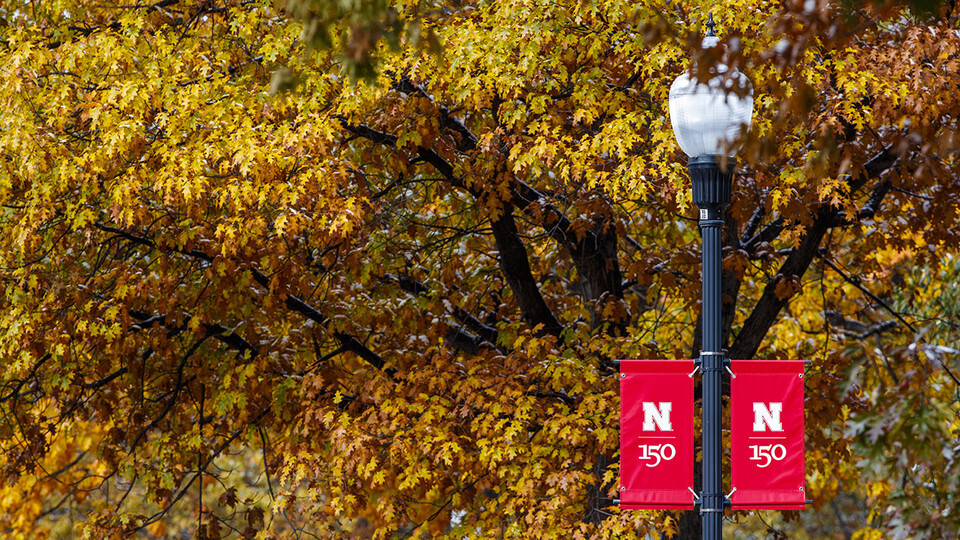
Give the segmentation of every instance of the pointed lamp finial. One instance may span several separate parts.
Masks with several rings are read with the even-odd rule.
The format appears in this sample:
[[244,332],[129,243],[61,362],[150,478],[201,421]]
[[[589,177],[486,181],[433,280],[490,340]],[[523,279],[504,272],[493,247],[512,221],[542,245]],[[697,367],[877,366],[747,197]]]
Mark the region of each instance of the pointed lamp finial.
[[705,24],[708,28],[708,32],[705,37],[717,37],[714,31],[716,24],[713,19],[712,10],[708,15],[708,22]]

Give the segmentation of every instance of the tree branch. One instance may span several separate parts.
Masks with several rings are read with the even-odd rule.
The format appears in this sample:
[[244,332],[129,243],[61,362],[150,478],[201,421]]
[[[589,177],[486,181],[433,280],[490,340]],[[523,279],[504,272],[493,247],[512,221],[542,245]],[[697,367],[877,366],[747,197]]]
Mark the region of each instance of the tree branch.
[[[392,377],[397,373],[394,368],[385,369],[386,361],[353,336],[343,332],[335,332],[334,336],[339,342],[342,348],[354,353],[371,365],[379,370],[383,370]],[[285,298],[285,306],[320,325],[324,325],[330,320],[323,313],[294,295],[288,293]],[[259,271],[251,268],[252,275],[257,283],[269,290],[270,279]]]
[[844,280],[853,285],[867,296],[874,302],[892,315],[915,334],[918,331],[898,313],[894,310],[885,302],[870,291],[862,284],[860,280],[850,276],[844,272],[835,264],[831,261],[822,253],[817,254],[823,262],[841,276]]
[[[124,531],[125,535],[129,535],[141,530],[153,523],[163,518],[175,504],[179,502],[187,492],[196,480],[200,478],[215,459],[221,455],[223,451],[247,429],[247,426],[236,431],[219,446],[199,467],[198,471],[165,507],[151,516],[138,526]],[[269,407],[260,412],[257,417],[252,420],[249,425],[255,425],[270,411]]]
[[[730,348],[730,358],[753,358],[762,341],[782,310],[788,303],[789,297],[780,298],[777,293],[777,285],[786,280],[798,279],[803,276],[814,257],[818,256],[820,243],[828,230],[835,226],[838,212],[825,203],[818,208],[813,222],[796,248],[792,250],[776,274],[766,285],[760,299],[745,322],[738,336]],[[897,159],[888,146],[866,164],[862,173],[849,181],[851,193],[857,190],[870,180],[875,178],[893,166]]]
[[[497,345],[498,331],[494,326],[487,325],[459,306],[452,307],[454,317],[460,321],[464,326],[476,334],[480,341],[475,344],[478,346],[489,346],[506,353],[506,351]],[[430,289],[427,285],[415,279],[408,276],[399,276],[387,273],[385,277],[399,285],[404,290],[415,295],[429,293]],[[460,333],[463,329],[455,329]]]
[[[258,349],[230,329],[219,324],[209,324],[203,323],[203,327],[206,333],[211,335],[215,339],[223,343],[232,349],[242,353],[250,351],[251,356],[255,356],[259,353]],[[131,310],[129,315],[138,320],[132,326],[138,330],[145,330],[155,325],[165,325],[166,321],[166,315],[153,315],[147,312],[140,310]],[[185,314],[185,322],[189,322],[192,318],[190,314]],[[183,330],[185,327],[179,327],[174,330]]]
[[[536,202],[543,210],[541,225],[548,234],[569,251],[578,271],[581,283],[581,293],[586,300],[594,302],[609,294],[618,299],[623,296],[621,275],[619,269],[617,238],[615,228],[609,219],[601,219],[592,229],[574,232],[572,223],[554,206],[546,203],[545,196],[531,186],[513,177],[511,204],[525,212],[528,216],[537,217],[533,207]],[[529,282],[523,275],[530,273],[525,249],[517,250],[506,237],[516,234],[516,226],[511,215],[509,221],[493,227],[495,239],[516,256],[522,255],[525,261],[514,266],[513,262],[507,262],[505,268],[501,249],[501,266],[512,289],[514,285],[525,286],[524,290],[513,292],[519,301],[530,302],[521,306],[525,318],[543,323],[549,333],[558,332],[561,327],[543,302],[530,294],[537,287],[531,275]],[[467,187],[462,180],[454,175],[454,168],[448,161],[431,149],[418,147],[418,159],[433,166],[452,185],[466,189],[477,199],[485,194],[475,186]],[[342,116],[339,121],[347,131],[376,143],[394,147],[398,140],[396,136],[374,130],[364,125],[351,125]],[[404,87],[412,93],[417,93],[419,89],[412,87]],[[457,130],[469,132],[461,123]],[[506,275],[506,271],[512,271],[512,275]],[[511,210],[504,208],[505,215]],[[540,296],[538,289],[535,296]]]
[[128,368],[125,366],[119,369],[111,374],[103,378],[93,382],[81,384],[82,388],[87,389],[97,389],[107,384],[113,380],[128,372]]
[[[343,333],[338,333],[334,335],[345,349],[355,353],[363,359],[378,369],[383,369],[385,362],[382,358],[353,337]],[[325,315],[296,296],[288,293],[285,298],[285,305],[290,309],[321,325],[326,324],[329,320]],[[256,352],[255,348],[240,337],[234,333],[223,335],[227,328],[215,324],[205,326],[207,334],[243,352],[247,350]],[[118,229],[97,222],[97,228],[120,236],[132,242],[152,248],[158,249],[154,242],[146,238]],[[250,268],[256,283],[269,290],[270,279],[258,270]],[[196,250],[174,250],[180,253],[209,262],[214,259],[210,256]],[[141,318],[137,328],[146,328],[163,320],[146,315]],[[386,371],[392,377],[395,373],[395,369],[391,369]]]
[[[100,222],[93,224],[98,229],[115,234],[132,242],[155,249],[159,249],[153,241],[148,239],[123,230],[108,226]],[[171,251],[179,253],[208,262],[212,261],[213,257],[198,250],[185,250],[176,248]]]
[[529,265],[528,255],[518,233],[511,206],[507,205],[498,219],[492,221],[492,228],[497,248],[500,267],[510,287],[526,321],[532,327],[541,326],[544,332],[559,336],[563,328],[544,300]]
[[759,244],[771,241],[778,237],[780,233],[784,230],[786,224],[782,216],[777,218],[772,222],[766,226],[758,233],[747,239],[741,238],[742,249],[752,254],[756,249]]
[[[26,377],[16,381],[16,386],[10,390],[7,394],[0,396],[0,404],[11,399],[16,398],[21,396],[20,391],[29,379],[36,377],[37,372],[44,363],[49,360],[52,356],[49,352],[37,361],[31,369],[30,374]],[[12,385],[14,381],[10,381],[6,386]]]
[[436,103],[430,95],[421,87],[417,85],[407,76],[404,76],[393,83],[393,88],[398,91],[408,94],[417,95],[428,100],[438,107],[441,129],[447,129],[454,132],[457,136],[457,149],[462,152],[468,152],[476,149],[478,141],[476,137],[463,122],[453,117],[447,108]]
[[148,432],[159,424],[173,408],[184,385],[183,377],[186,364],[189,359],[211,335],[207,334],[193,344],[183,356],[177,368],[176,380],[172,395],[159,415],[152,420],[148,425],[141,430],[131,445],[131,449],[135,449],[141,440]]

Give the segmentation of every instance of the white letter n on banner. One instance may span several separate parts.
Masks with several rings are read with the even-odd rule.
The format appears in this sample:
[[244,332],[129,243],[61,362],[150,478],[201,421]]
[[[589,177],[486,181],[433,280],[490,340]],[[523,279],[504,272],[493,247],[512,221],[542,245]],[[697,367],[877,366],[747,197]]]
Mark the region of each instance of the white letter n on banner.
[[752,430],[756,432],[765,431],[768,427],[770,431],[783,432],[783,427],[781,420],[781,413],[783,408],[783,404],[779,402],[773,402],[769,403],[769,407],[764,402],[753,402],[754,421]]
[[672,431],[672,425],[670,419],[670,414],[672,407],[672,402],[661,402],[657,403],[651,402],[642,402],[642,406],[644,414],[644,421],[642,427],[642,431],[654,431],[658,429],[661,431]]

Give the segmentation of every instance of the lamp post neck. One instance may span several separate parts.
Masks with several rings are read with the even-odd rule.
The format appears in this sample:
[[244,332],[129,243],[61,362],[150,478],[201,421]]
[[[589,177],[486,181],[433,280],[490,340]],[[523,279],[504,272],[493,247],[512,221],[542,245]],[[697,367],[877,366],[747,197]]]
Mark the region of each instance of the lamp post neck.
[[688,169],[691,175],[694,204],[703,209],[720,211],[731,202],[733,170],[735,166],[735,161],[732,157],[726,159],[725,167],[721,167],[722,156],[710,155],[703,155],[690,158]]

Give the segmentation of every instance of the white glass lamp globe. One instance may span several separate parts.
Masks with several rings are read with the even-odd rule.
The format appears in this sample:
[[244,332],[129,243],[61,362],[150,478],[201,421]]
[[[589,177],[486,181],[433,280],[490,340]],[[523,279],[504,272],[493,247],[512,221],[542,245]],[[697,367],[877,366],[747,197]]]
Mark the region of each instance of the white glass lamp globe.
[[[753,101],[751,83],[745,75],[736,70],[729,79],[723,80],[728,68],[722,64],[717,66],[717,75],[708,81],[701,82],[691,78],[689,73],[684,73],[673,82],[669,94],[669,106],[672,128],[681,149],[691,158],[707,155],[720,155],[724,153],[732,157],[740,147],[730,145],[739,137],[741,125],[749,126],[751,122]],[[703,47],[716,45],[717,37],[708,37],[703,40]],[[732,91],[738,86],[744,96],[740,97]]]

